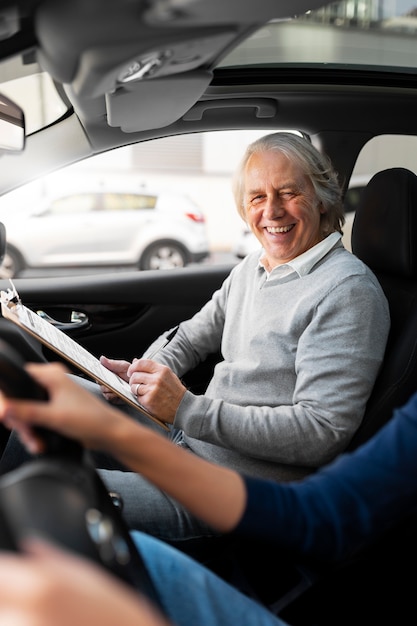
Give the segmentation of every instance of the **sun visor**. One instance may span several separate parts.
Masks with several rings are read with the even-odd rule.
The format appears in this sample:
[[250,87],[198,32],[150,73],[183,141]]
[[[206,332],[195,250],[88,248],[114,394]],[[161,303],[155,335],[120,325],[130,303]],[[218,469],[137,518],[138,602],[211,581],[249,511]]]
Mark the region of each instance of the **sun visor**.
[[157,51],[166,52],[167,56],[158,72],[166,73],[187,71],[185,64],[192,65],[192,70],[211,64],[243,37],[271,19],[285,19],[322,5],[323,0],[258,0],[251,2],[238,0],[86,0],[43,0],[36,9],[34,26],[37,42],[37,52],[41,66],[61,83],[70,84],[79,97],[97,97],[112,89],[118,72],[138,59],[140,64],[145,53]]
[[106,95],[106,103],[108,124],[113,127],[120,127],[125,133],[134,132],[163,127],[172,124],[180,118],[191,108],[204,92],[212,79],[212,72],[202,70],[173,76],[152,79],[128,84],[115,92]]

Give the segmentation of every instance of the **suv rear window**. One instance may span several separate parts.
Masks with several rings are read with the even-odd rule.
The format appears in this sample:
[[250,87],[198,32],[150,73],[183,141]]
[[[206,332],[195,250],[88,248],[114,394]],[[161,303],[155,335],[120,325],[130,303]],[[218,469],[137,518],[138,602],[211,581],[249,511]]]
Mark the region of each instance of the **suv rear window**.
[[102,211],[117,211],[132,210],[151,209],[155,208],[157,200],[157,196],[148,194],[112,193],[107,192],[105,193],[85,193],[62,197],[52,202],[49,208],[50,212],[56,214],[79,212]]

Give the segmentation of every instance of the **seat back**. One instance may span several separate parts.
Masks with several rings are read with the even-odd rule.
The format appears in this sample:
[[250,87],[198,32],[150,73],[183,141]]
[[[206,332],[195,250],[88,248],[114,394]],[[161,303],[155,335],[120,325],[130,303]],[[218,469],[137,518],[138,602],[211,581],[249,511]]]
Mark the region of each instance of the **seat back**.
[[417,175],[403,168],[393,168],[376,173],[365,188],[355,215],[352,231],[352,252],[367,264],[377,277],[388,299],[391,317],[391,327],[383,363],[368,403],[362,423],[347,449],[353,449],[374,435],[391,417],[394,409],[404,404],[417,388]]
[[[405,403],[417,387],[417,176],[404,168],[394,168],[379,172],[371,179],[363,192],[355,216],[352,231],[352,251],[371,268],[379,280],[388,300],[391,314],[391,326],[383,362],[373,390],[368,402],[363,420],[347,449],[353,450],[370,438],[392,417],[393,410]],[[292,579],[288,588],[274,588],[275,603],[266,602],[269,608],[287,622],[293,624],[315,623],[334,624],[333,604],[326,602],[326,598],[337,596],[339,604],[346,600],[346,593],[338,596],[339,590],[354,589],[357,594],[363,592],[366,609],[373,617],[378,602],[370,594],[366,584],[369,579],[389,581],[390,599],[394,581],[389,578],[389,573],[395,570],[396,578],[403,583],[404,575],[398,564],[399,559],[392,559],[393,554],[404,554],[398,547],[398,538],[402,539],[407,528],[406,524],[396,533],[392,547],[385,535],[377,545],[377,559],[373,546],[336,565],[291,568],[289,563],[285,571],[290,571]],[[347,609],[347,620],[340,620],[344,623],[352,623],[352,617]],[[401,586],[401,598],[405,587]]]

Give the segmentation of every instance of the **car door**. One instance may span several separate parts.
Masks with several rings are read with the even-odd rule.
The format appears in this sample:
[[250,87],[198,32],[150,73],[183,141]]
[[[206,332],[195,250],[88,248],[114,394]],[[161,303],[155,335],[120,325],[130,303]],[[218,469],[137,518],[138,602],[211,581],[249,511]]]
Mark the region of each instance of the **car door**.
[[40,267],[53,267],[80,266],[93,267],[99,265],[118,265],[135,263],[138,257],[136,241],[138,233],[151,218],[152,208],[156,201],[154,197],[141,196],[142,204],[138,210],[137,195],[119,192],[87,191],[55,198],[43,212],[35,213],[31,216],[28,228],[10,234],[11,241],[19,237],[19,246],[31,266]]
[[109,190],[100,194],[100,212],[96,235],[98,243],[96,249],[96,260],[97,264],[132,265],[138,265],[141,251],[141,239],[148,226],[155,221],[155,209],[157,198],[155,194],[133,193],[126,191]]
[[[196,266],[177,270],[103,274],[95,276],[61,277],[42,279],[17,279],[13,281],[23,304],[32,310],[46,317],[97,357],[103,354],[110,357],[130,360],[141,355],[148,345],[163,332],[196,313],[229,274],[233,264]],[[27,360],[57,360],[58,356],[42,346],[37,340],[33,339],[8,320],[2,319],[0,325],[0,337],[18,347]],[[218,355],[214,355],[184,379],[186,383],[197,393],[204,390]],[[0,280],[0,290],[7,290],[11,285],[5,280]]]

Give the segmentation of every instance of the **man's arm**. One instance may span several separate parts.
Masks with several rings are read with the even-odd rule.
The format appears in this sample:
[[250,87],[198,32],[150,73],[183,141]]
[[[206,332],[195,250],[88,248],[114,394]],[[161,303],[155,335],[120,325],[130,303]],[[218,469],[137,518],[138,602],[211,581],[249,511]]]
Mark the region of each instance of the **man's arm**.
[[[314,467],[323,465],[344,450],[360,423],[382,361],[389,329],[389,317],[373,284],[364,277],[353,277],[328,294],[318,308],[311,312],[311,321],[302,333],[297,345],[295,359],[290,372],[273,371],[273,364],[262,381],[256,371],[247,374],[244,384],[232,385],[233,369],[227,362],[218,368],[216,394],[199,396],[186,392],[176,414],[174,424],[192,438],[235,451],[244,456],[281,464]],[[280,347],[264,346],[271,354],[264,357],[278,360]],[[346,307],[347,301],[356,301],[356,307]],[[225,396],[234,393],[233,403]],[[292,388],[290,376],[297,378]],[[230,382],[227,376],[230,370]]]

